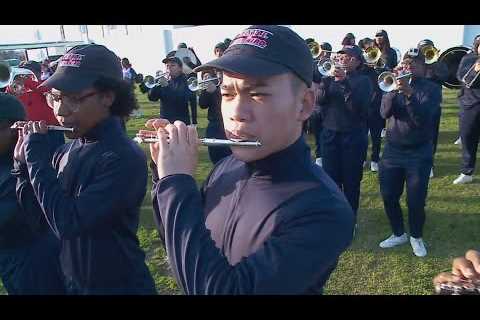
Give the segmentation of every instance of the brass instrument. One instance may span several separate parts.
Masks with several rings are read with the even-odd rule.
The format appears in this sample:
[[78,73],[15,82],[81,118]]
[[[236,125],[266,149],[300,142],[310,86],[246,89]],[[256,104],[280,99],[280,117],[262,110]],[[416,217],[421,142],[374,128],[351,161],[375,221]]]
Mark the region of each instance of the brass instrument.
[[480,58],[478,58],[474,64],[470,67],[466,74],[462,77],[462,81],[465,85],[465,87],[470,88],[474,87],[477,88],[479,87],[477,81],[478,80],[479,80],[480,71],[475,71],[475,65],[480,62]]
[[368,47],[368,48],[364,50],[363,56],[365,60],[365,64],[371,67],[378,68],[384,68],[386,64],[384,60],[381,57],[381,52],[379,48],[374,46],[372,47]]
[[313,58],[315,59],[319,57],[322,51],[320,45],[315,41],[308,43],[308,46],[312,55]]
[[189,90],[194,91],[204,90],[207,88],[208,84],[213,82],[214,85],[217,86],[220,84],[220,79],[217,77],[209,77],[203,80],[199,80],[194,76],[195,77],[190,77],[187,81],[187,83]]
[[318,70],[323,76],[330,77],[334,76],[334,72],[336,68],[341,69],[346,69],[346,66],[335,62],[333,59],[327,58],[318,62]]
[[444,62],[448,69],[449,73],[447,80],[443,82],[444,86],[451,89],[459,89],[462,87],[462,83],[457,78],[457,72],[460,62],[465,55],[471,52],[471,48],[464,46],[456,46],[443,51],[440,55],[438,61]]
[[440,51],[436,48],[433,46],[430,45],[423,47],[421,51],[422,53],[425,57],[425,63],[428,64],[432,64],[438,61],[438,60],[440,56]]
[[409,83],[411,83],[411,79],[412,73],[405,73],[397,76],[394,72],[385,71],[380,74],[378,78],[378,84],[381,90],[385,92],[390,92],[398,89],[396,81],[405,78],[409,77]]
[[167,82],[169,78],[169,73],[167,72],[157,72],[157,76],[154,78],[153,76],[149,75],[145,76],[143,80],[144,85],[149,89],[151,89],[161,84],[159,83],[161,79],[165,79]]

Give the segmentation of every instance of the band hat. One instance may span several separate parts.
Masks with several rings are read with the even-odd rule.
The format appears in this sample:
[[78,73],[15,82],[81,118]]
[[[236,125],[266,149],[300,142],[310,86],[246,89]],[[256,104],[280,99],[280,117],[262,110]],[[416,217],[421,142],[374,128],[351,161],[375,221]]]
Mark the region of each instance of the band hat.
[[179,57],[173,56],[167,56],[166,58],[162,60],[162,63],[166,64],[166,63],[170,62],[177,63],[181,68],[183,65],[183,64]]
[[224,53],[222,57],[204,64],[194,69],[194,72],[202,71],[213,68],[239,74],[256,77],[266,77],[291,72],[295,74],[310,87],[312,82],[313,72],[312,68],[313,64],[313,58],[305,41],[297,34],[288,27],[269,25],[255,25],[245,29],[241,34],[237,35]]
[[345,46],[337,53],[341,54],[343,53],[349,55],[349,56],[357,58],[359,61],[364,62],[363,55],[363,51],[357,46]]
[[409,59],[414,59],[420,61],[424,63],[425,61],[425,57],[422,52],[419,48],[410,48],[404,55],[402,60]]
[[74,47],[59,59],[55,73],[39,86],[44,86],[67,92],[78,92],[90,87],[100,78],[106,78],[120,80],[124,79],[120,59],[117,55],[103,45],[88,44]]

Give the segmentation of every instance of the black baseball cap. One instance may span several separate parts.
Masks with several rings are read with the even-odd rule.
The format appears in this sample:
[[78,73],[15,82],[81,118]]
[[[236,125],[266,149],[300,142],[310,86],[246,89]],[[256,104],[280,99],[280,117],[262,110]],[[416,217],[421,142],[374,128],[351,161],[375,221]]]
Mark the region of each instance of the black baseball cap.
[[375,35],[375,37],[388,37],[388,35],[386,31],[382,29],[380,30],[378,30]]
[[433,40],[432,42],[430,39],[423,39],[425,40],[421,40],[417,45],[417,48],[421,49],[422,48],[426,46],[434,46]]
[[356,46],[345,46],[337,53],[344,53],[354,57],[363,62],[363,52],[359,47],[355,45]]
[[414,59],[423,62],[425,62],[425,57],[422,52],[419,48],[410,48],[404,55],[402,60],[409,59]]
[[329,43],[325,42],[324,42],[320,44],[320,48],[323,50],[330,51],[332,51],[332,47]]
[[305,41],[296,33],[287,27],[274,25],[254,25],[246,29],[234,38],[230,45],[221,57],[195,68],[193,72],[197,72],[212,68],[257,77],[266,77],[291,72],[295,74],[301,79],[310,87],[312,82],[313,72],[312,68],[313,64],[313,58]]
[[173,56],[167,56],[166,58],[162,60],[162,63],[172,62],[177,63],[181,68],[183,64],[179,57]]
[[122,80],[123,78],[122,68],[119,57],[105,46],[93,44],[87,44],[74,47],[59,59],[55,73],[40,85],[57,89],[61,91],[74,92],[81,91],[93,85],[95,81],[102,77],[113,79]]

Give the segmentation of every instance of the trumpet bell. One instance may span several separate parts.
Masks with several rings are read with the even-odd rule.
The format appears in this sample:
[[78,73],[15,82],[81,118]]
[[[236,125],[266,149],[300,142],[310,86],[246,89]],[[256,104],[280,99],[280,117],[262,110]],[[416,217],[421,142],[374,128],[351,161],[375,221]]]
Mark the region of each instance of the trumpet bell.
[[378,78],[378,84],[381,90],[385,92],[390,92],[396,89],[396,84],[395,77],[394,73],[386,71],[381,73]]
[[438,60],[440,56],[439,50],[432,46],[427,46],[422,49],[422,52],[425,57],[425,63],[428,64],[432,64],[438,61]]
[[194,77],[190,77],[192,78],[187,79],[187,83],[189,90],[194,91],[196,91],[200,89],[199,86],[198,79]]
[[364,58],[367,64],[376,64],[379,59],[380,61],[381,53],[381,52],[379,48],[375,47],[370,47],[364,50]]
[[327,76],[327,77],[332,75],[334,68],[334,64],[332,60],[330,59],[326,59],[318,62],[318,70],[323,76]]
[[151,88],[155,87],[155,80],[153,76],[149,75],[146,75],[148,76],[145,76],[143,81],[145,86],[150,89],[153,89]]
[[309,42],[308,46],[312,55],[313,58],[315,59],[319,57],[322,51],[320,45],[316,42],[315,41],[310,43]]

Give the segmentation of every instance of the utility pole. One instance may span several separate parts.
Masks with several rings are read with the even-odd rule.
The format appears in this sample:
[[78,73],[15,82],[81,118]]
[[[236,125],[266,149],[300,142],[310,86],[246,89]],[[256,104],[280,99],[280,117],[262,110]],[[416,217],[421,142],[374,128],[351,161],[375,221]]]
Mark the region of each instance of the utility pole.
[[65,41],[65,38],[64,25],[60,25],[60,31],[61,41]]

